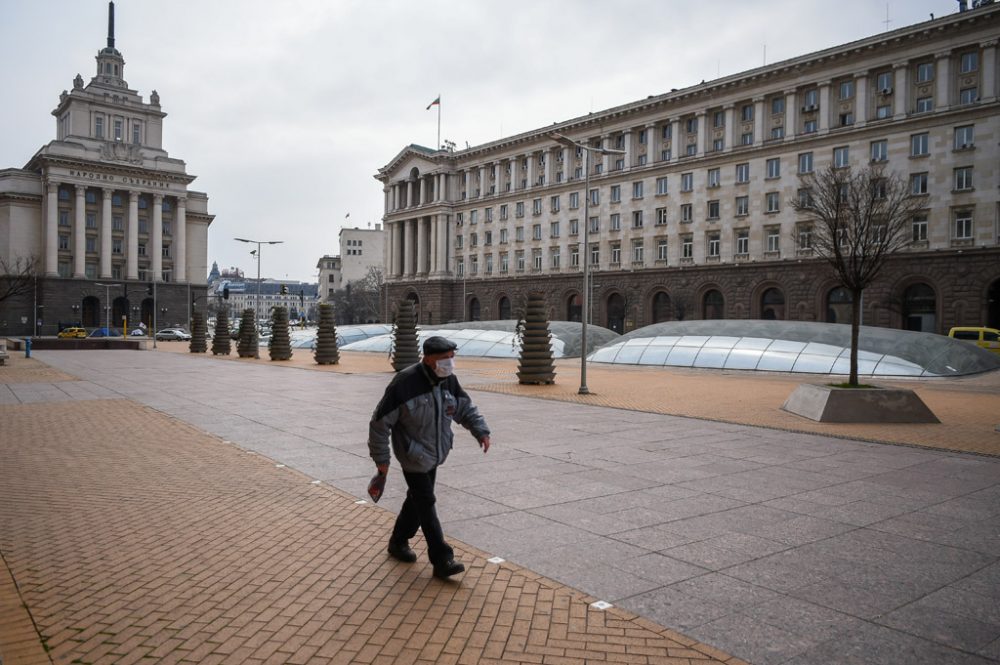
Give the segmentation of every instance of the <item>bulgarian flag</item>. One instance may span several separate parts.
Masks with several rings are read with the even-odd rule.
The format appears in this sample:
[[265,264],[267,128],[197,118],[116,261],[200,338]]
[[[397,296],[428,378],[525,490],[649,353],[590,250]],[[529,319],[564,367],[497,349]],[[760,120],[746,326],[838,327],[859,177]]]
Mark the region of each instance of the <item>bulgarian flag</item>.
[[426,110],[430,110],[431,107],[436,105],[440,106],[441,99],[440,94],[436,99],[431,102],[426,108]]

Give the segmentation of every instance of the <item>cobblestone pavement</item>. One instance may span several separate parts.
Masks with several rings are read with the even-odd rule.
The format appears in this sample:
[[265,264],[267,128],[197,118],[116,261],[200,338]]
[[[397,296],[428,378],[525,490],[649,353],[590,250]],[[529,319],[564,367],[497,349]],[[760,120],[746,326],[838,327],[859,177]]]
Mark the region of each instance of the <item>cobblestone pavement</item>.
[[[494,554],[752,663],[994,663],[1000,661],[1000,463],[994,457],[871,443],[828,436],[478,391],[472,393],[494,429],[494,447],[486,458],[460,433],[455,453],[439,475],[439,501],[447,535],[470,545],[462,553]],[[171,353],[46,352],[38,357],[64,372],[80,377],[79,387],[101,397],[124,396],[305,474],[359,497],[372,468],[364,444],[367,419],[389,376],[380,360],[346,358],[336,371],[305,371],[264,361],[231,361]],[[460,359],[460,375],[468,387],[504,385],[510,365]],[[672,389],[676,404],[696,390],[648,383],[662,378],[644,371],[621,372],[634,395]],[[768,394],[768,384],[797,378],[714,375],[716,395],[726,394],[731,378],[747,379],[743,394]],[[940,391],[994,398],[992,388],[981,381],[967,389],[951,381]],[[402,478],[392,469],[384,506],[394,510],[401,501]],[[749,423],[771,407],[743,400]],[[619,399],[595,374],[590,386],[602,397]],[[379,550],[389,516],[373,537],[368,560]],[[16,403],[27,387],[14,384],[5,386]],[[571,371],[560,365],[560,383],[572,385]],[[51,399],[79,400],[66,392]]]

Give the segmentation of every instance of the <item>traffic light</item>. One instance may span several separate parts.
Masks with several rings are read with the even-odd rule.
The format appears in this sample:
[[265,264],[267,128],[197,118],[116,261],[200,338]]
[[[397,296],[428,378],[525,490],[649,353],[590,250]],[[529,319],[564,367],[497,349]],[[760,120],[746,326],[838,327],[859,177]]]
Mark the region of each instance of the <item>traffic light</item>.
[[287,295],[288,293],[288,289],[287,285],[283,284],[282,283],[280,291],[281,295]]
[[225,286],[222,293],[224,301],[229,299],[230,291],[228,286]]

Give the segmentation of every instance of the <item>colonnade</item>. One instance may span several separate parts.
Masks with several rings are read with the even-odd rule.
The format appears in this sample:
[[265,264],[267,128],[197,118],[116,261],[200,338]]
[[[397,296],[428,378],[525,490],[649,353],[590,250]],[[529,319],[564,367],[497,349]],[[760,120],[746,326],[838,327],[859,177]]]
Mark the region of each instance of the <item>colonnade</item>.
[[403,220],[388,222],[389,246],[389,278],[410,278],[420,276],[445,275],[449,272],[450,266],[448,258],[450,233],[449,226],[449,215],[442,213]]

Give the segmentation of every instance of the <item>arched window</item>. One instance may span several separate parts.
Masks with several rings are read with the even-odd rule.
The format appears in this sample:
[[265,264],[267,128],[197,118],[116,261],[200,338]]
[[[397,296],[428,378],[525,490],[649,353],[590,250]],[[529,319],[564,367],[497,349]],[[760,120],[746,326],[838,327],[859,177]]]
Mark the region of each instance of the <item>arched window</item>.
[[780,289],[774,288],[770,288],[765,290],[761,297],[761,318],[765,320],[785,320],[785,301],[783,293]]
[[509,298],[503,296],[499,299],[498,306],[498,320],[507,320],[511,319],[511,306]]
[[718,290],[713,289],[706,292],[703,298],[703,319],[724,319],[724,308],[725,304],[723,296]]
[[625,299],[621,294],[613,293],[608,298],[606,307],[607,315],[607,328],[619,334],[623,334],[624,330],[625,314]]
[[828,292],[826,300],[826,322],[833,323],[850,324],[852,319],[852,296],[850,291],[844,287],[840,286],[833,289]]
[[567,302],[567,310],[566,319],[567,321],[580,322],[582,321],[582,297],[577,293],[576,295],[570,296]]
[[664,291],[659,291],[654,296],[652,302],[652,323],[657,323],[671,320],[671,302],[669,294]]
[[925,283],[916,283],[906,288],[903,294],[903,329],[922,332],[937,332],[936,311],[936,296],[932,287]]
[[474,296],[469,299],[469,320],[473,321],[477,321],[481,320],[481,305],[479,299]]

